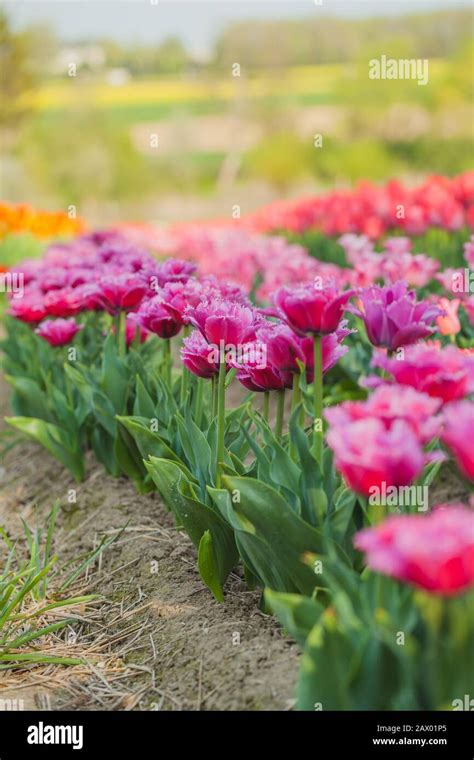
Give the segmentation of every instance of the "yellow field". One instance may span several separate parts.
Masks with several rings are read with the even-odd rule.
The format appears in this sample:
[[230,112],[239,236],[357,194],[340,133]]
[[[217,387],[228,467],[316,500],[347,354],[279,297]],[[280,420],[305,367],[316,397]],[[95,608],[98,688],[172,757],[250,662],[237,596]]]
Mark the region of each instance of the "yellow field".
[[82,82],[80,76],[69,80],[45,85],[30,98],[30,103],[40,110],[47,110],[70,106],[83,99],[92,105],[110,106],[117,105],[136,105],[153,102],[170,103],[216,100],[224,101],[234,99],[237,95],[253,98],[277,96],[283,93],[298,96],[330,92],[343,75],[343,68],[339,65],[296,67],[287,70],[247,77],[243,72],[241,77],[231,75],[226,78],[214,79],[203,76],[196,79],[174,79],[134,80],[118,87],[104,82]]

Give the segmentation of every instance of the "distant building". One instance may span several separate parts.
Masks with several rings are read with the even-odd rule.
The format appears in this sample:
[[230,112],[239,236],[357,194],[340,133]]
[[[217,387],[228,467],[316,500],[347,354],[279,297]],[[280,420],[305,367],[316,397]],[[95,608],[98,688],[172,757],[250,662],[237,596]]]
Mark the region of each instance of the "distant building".
[[106,60],[105,52],[100,45],[75,45],[73,46],[66,46],[62,47],[55,59],[53,68],[55,73],[67,73],[69,65],[74,63],[77,69],[84,67],[94,70],[99,70],[104,67]]

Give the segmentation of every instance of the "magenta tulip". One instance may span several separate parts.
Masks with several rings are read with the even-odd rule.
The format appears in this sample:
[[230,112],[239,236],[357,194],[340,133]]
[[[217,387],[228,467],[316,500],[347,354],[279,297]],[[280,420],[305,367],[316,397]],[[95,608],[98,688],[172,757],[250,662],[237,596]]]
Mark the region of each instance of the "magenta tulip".
[[336,466],[353,490],[367,497],[371,494],[374,487],[378,488],[409,485],[421,474],[425,465],[428,460],[413,429],[403,420],[395,420],[389,430],[379,418],[367,418],[348,424],[337,424],[328,431],[327,440],[334,453]]
[[469,479],[474,480],[474,449],[472,441],[472,437],[474,429],[474,402],[466,400],[451,403],[446,406],[444,410],[444,429],[442,435],[442,440],[453,453],[455,457],[460,470]]
[[353,291],[347,291],[341,292],[330,283],[318,289],[314,283],[292,287],[281,287],[273,296],[273,301],[277,308],[279,316],[298,334],[326,335],[335,331],[338,327],[349,298],[353,295]]
[[417,390],[447,402],[461,399],[474,391],[474,355],[466,353],[454,346],[439,347],[434,344],[425,344],[421,343],[406,348],[400,357],[395,356],[391,358],[382,354],[376,356],[373,361],[373,365],[381,368],[388,373],[392,375],[397,383],[411,386]]
[[365,553],[368,566],[373,570],[392,577],[400,581],[413,584],[429,592],[445,596],[452,596],[467,590],[474,582],[474,512],[461,504],[439,505],[428,515],[399,515],[390,517],[374,527],[364,529],[355,535],[354,546]]
[[41,337],[47,341],[51,346],[56,347],[62,346],[69,343],[79,331],[83,329],[83,325],[78,325],[73,318],[68,319],[46,320],[34,331]]

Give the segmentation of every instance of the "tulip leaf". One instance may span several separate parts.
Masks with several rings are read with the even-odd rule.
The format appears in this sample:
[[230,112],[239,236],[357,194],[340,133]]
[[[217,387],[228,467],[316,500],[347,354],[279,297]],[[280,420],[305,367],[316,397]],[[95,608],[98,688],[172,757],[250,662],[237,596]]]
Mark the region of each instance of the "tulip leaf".
[[287,632],[303,647],[311,630],[320,617],[324,610],[323,605],[309,597],[298,594],[281,593],[265,589],[265,595],[266,601],[268,606]]
[[73,442],[67,431],[57,426],[39,419],[23,417],[6,417],[5,421],[42,445],[60,462],[71,472],[77,481],[82,480],[85,474],[83,456],[76,438]]
[[255,479],[246,477],[231,477],[224,475],[223,486],[230,493],[226,501],[221,490],[208,489],[222,513],[227,516],[230,525],[237,531],[238,547],[243,549],[245,564],[259,577],[263,584],[280,591],[300,591],[304,593],[311,593],[315,585],[315,577],[312,570],[302,562],[303,555],[308,552],[320,553],[324,551],[324,538],[321,532],[304,523],[275,489]]
[[[197,499],[195,495],[195,482],[190,481],[176,463],[151,456],[145,465],[167,506],[174,515],[178,524],[183,527],[198,551],[204,534],[208,531],[211,537],[205,539],[201,551],[201,558],[204,575],[203,579],[218,599],[222,591],[222,586],[236,563],[238,555],[233,533],[230,527],[216,511]],[[218,590],[217,581],[220,585]]]

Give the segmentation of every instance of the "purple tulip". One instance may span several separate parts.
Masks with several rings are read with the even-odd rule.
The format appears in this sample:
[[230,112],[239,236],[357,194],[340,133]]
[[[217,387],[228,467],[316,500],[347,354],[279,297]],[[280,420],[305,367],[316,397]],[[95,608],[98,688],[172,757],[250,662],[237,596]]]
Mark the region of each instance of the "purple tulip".
[[389,287],[372,286],[360,292],[358,296],[357,307],[352,307],[351,311],[364,321],[368,337],[372,344],[379,347],[384,347],[392,351],[402,346],[411,344],[434,333],[436,328],[430,325],[437,317],[442,315],[443,311],[435,305],[426,301],[417,301],[415,291],[408,291],[407,283],[400,281]]

